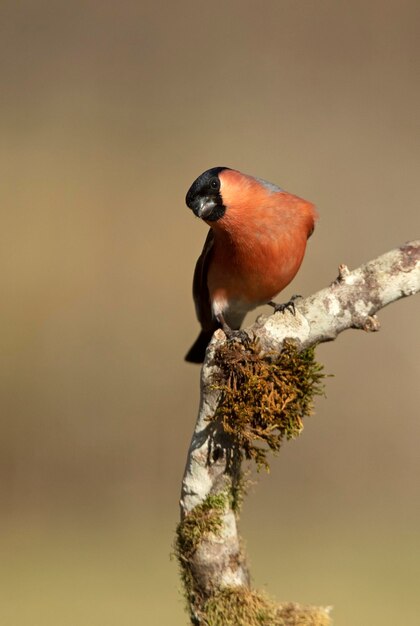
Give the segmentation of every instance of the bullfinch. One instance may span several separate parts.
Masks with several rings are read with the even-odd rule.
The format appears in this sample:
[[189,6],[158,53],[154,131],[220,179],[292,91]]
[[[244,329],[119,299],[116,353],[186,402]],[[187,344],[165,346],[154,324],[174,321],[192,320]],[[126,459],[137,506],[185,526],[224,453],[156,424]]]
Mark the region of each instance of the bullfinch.
[[282,311],[287,305],[277,305],[272,299],[292,281],[302,262],[308,238],[313,232],[317,214],[313,204],[283,190],[276,185],[227,167],[214,167],[201,174],[192,184],[186,196],[186,204],[195,214],[210,226],[203,250],[196,264],[193,281],[193,295],[197,316],[202,328],[197,339],[185,357],[186,362],[203,363],[207,346],[215,330],[220,327],[228,334],[239,328],[247,312],[263,304],[269,304]]

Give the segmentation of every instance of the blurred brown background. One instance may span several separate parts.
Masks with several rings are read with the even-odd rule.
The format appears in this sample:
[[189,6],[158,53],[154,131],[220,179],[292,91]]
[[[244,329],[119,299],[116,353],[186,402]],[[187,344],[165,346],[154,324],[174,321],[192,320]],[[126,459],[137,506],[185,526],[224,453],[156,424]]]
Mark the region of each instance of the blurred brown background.
[[[309,294],[333,281],[341,261],[353,267],[419,235],[419,4],[414,0],[338,2],[334,0],[235,0],[227,2],[2,1],[0,9],[1,117],[1,253],[0,623],[9,626],[117,626],[187,624],[174,561],[169,561],[184,462],[197,407],[199,369],[182,361],[198,330],[190,294],[192,271],[207,230],[184,206],[184,194],[194,178],[209,166],[228,165],[265,178],[317,203],[321,218],[299,276],[287,293]],[[415,624],[419,613],[420,541],[419,300],[411,297],[381,312],[382,331],[374,336],[351,331],[317,351],[327,370],[334,375],[299,441],[288,443],[246,501],[242,522],[256,584],[281,599],[333,605],[336,626]]]

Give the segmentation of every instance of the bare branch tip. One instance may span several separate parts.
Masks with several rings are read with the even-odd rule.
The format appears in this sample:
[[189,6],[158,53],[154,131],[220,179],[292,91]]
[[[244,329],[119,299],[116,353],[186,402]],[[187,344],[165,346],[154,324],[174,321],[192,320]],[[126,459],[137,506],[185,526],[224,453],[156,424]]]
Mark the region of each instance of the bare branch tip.
[[345,264],[340,264],[338,268],[338,273],[337,282],[345,282],[346,278],[350,275],[350,271],[347,265]]

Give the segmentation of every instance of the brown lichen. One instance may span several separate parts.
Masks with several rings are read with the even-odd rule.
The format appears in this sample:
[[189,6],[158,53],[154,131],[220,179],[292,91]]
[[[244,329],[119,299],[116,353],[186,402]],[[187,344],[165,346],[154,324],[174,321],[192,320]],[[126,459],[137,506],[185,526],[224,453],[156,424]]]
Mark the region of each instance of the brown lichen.
[[212,384],[222,392],[220,403],[213,419],[220,422],[225,433],[231,436],[245,458],[254,460],[258,467],[268,467],[267,454],[269,450],[277,452],[283,440],[293,438],[299,435],[303,428],[303,418],[313,412],[313,397],[323,393],[322,379],[324,375],[322,371],[322,366],[315,361],[313,347],[302,351],[291,341],[285,342],[282,352],[262,355],[258,342],[249,340],[241,344],[235,341],[228,341],[219,348],[215,355],[215,363],[218,367]]

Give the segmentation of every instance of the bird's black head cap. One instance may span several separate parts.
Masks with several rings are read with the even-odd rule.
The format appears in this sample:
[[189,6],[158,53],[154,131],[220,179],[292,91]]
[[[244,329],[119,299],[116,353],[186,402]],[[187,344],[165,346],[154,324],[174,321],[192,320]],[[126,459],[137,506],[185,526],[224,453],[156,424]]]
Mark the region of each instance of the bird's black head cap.
[[226,208],[223,203],[223,200],[220,191],[220,182],[219,175],[221,171],[231,169],[223,166],[218,166],[207,170],[198,177],[193,183],[187,193],[186,198],[186,204],[197,216],[201,217],[207,221],[215,221],[219,219],[224,215]]

